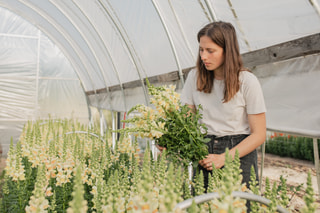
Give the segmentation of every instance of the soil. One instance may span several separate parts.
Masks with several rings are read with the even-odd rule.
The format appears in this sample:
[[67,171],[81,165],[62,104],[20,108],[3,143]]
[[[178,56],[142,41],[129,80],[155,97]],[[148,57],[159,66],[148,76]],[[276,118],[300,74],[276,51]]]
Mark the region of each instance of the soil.
[[[300,212],[299,209],[301,209],[304,205],[303,197],[305,194],[306,185],[308,172],[311,171],[313,189],[318,203],[318,208],[316,212],[320,212],[320,200],[317,180],[315,166],[313,162],[309,161],[299,160],[290,158],[282,157],[266,153],[264,159],[264,164],[262,172],[262,178],[261,182],[262,186],[262,192],[264,191],[265,181],[268,176],[271,187],[275,181],[278,183],[280,182],[280,176],[286,179],[286,181],[288,188],[288,193],[290,197],[290,206],[294,212]],[[262,154],[259,152],[258,158],[260,173],[261,171],[261,158]],[[299,191],[295,192],[295,190],[290,190],[290,186],[291,187],[295,188],[302,184],[302,186]]]

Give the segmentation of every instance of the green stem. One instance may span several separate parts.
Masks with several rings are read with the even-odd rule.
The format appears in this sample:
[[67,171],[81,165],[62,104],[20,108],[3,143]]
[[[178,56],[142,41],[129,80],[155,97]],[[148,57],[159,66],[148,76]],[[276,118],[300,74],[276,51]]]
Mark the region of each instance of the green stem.
[[66,197],[65,188],[65,184],[63,184],[63,199],[64,197],[63,202],[63,208],[64,212],[66,207],[65,206]]
[[21,193],[24,191],[20,189],[20,182],[18,179],[17,183],[18,195],[19,204],[19,208],[22,212],[24,209],[24,207],[22,203]]

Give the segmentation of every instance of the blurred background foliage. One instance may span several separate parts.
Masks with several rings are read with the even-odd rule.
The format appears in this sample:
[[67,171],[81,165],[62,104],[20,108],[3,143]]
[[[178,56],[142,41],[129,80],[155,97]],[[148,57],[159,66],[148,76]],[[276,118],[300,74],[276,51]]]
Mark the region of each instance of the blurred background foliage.
[[[275,132],[273,132],[268,135],[266,142],[265,151],[267,153],[278,155],[284,157],[289,157],[297,159],[312,161],[314,162],[314,153],[313,140],[314,139],[305,137]],[[317,141],[318,145],[319,153],[320,151],[320,141],[319,139]]]

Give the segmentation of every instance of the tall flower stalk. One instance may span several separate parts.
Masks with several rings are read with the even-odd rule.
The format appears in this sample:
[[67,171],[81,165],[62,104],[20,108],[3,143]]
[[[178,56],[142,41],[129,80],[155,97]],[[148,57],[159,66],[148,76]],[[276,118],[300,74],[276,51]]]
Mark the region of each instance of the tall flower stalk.
[[46,199],[45,194],[47,187],[47,183],[45,175],[45,169],[44,165],[41,165],[38,170],[37,179],[35,186],[35,189],[33,190],[33,194],[30,199],[28,204],[25,209],[26,213],[44,213],[48,212],[49,205],[49,201]]
[[87,202],[84,198],[85,190],[84,192],[84,187],[82,183],[82,179],[81,176],[82,172],[81,171],[82,167],[80,164],[76,169],[75,179],[74,184],[72,195],[73,198],[69,205],[69,208],[67,209],[67,213],[86,213],[88,208],[87,203]]
[[319,204],[316,203],[316,200],[314,191],[312,185],[311,173],[309,170],[307,178],[307,184],[306,193],[303,198],[305,202],[305,206],[303,207],[301,212],[304,213],[312,213],[316,212],[316,210]]

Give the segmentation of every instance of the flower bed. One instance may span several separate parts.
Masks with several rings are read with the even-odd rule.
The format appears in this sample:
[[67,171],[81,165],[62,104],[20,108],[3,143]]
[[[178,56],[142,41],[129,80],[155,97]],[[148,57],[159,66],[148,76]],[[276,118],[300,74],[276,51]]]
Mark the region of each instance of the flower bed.
[[[314,162],[314,154],[313,139],[311,138],[290,135],[288,134],[274,132],[267,138],[266,145],[266,153],[269,153],[285,157],[293,157],[291,158],[306,160]],[[320,152],[320,141],[318,138],[318,148],[318,152]]]
[[[203,193],[203,185],[201,173],[193,182],[189,179],[187,170],[177,164],[168,162],[165,151],[157,162],[152,159],[148,147],[144,155],[144,159],[140,159],[138,145],[125,137],[118,141],[115,150],[111,150],[108,140],[91,133],[83,133],[89,129],[69,120],[59,121],[50,120],[45,124],[29,122],[25,127],[19,142],[15,146],[11,145],[6,162],[6,166],[2,183],[0,212],[129,212],[172,212],[176,204],[184,200]],[[230,196],[232,191],[244,191],[261,195],[256,182],[252,182],[252,189],[246,189],[241,183],[241,177],[239,167],[239,160],[236,156],[235,162],[228,158],[224,170],[215,170],[210,178],[210,184],[209,191],[215,191],[223,195],[221,199],[190,207],[188,212],[222,212],[231,208],[233,212],[244,212],[246,208],[244,200]],[[277,204],[289,208],[289,200],[286,194],[286,186],[284,178],[281,183],[268,188],[264,195],[272,201],[269,210],[264,206],[253,204],[253,212],[259,212],[262,208],[271,213]],[[311,185],[307,191],[306,202],[308,209],[312,209],[314,202]],[[191,195],[190,186],[194,190]]]

